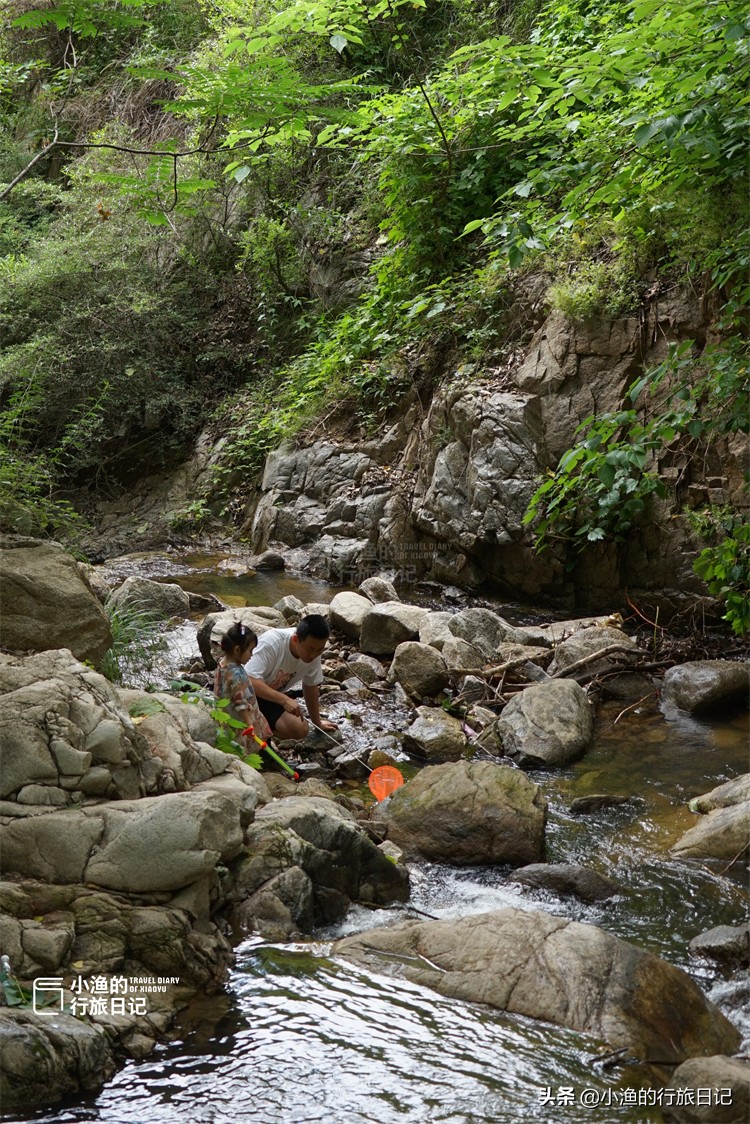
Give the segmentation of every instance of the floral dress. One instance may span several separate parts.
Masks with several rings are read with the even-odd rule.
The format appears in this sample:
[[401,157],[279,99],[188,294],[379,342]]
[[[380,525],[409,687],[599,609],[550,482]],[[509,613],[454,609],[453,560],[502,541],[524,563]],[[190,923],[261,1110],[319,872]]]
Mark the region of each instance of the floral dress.
[[256,695],[243,666],[236,663],[231,663],[226,666],[217,665],[214,677],[214,692],[217,699],[226,698],[230,700],[229,712],[232,716],[253,726],[256,735],[265,740],[272,736],[272,732],[265,718],[260,711]]

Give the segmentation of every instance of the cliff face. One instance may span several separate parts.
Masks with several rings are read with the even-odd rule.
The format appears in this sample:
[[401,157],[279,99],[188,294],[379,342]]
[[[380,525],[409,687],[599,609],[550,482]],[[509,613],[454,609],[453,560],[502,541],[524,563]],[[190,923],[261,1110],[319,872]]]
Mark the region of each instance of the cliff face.
[[742,507],[742,471],[747,459],[747,439],[738,437],[716,444],[698,457],[676,456],[668,447],[656,455],[654,466],[667,488],[666,499],[654,499],[649,519],[621,547],[592,547],[570,572],[553,550],[537,555],[522,519],[539,479],[574,442],[575,429],[588,417],[623,408],[627,388],[642,371],[661,362],[671,342],[707,339],[707,313],[700,300],[685,292],[674,290],[652,298],[639,317],[574,324],[556,310],[538,327],[525,353],[509,371],[483,370],[477,364],[460,367],[436,390],[425,413],[416,398],[406,398],[394,408],[398,420],[380,438],[357,444],[323,436],[311,444],[280,448],[268,457],[258,500],[247,507],[255,550],[273,541],[305,548],[316,571],[350,585],[380,568],[399,570],[406,579],[427,578],[475,588],[486,581],[509,594],[558,601],[587,611],[607,608],[622,590],[677,609],[696,602],[704,589],[690,568],[698,545],[678,508],[687,502],[696,507],[729,503]]

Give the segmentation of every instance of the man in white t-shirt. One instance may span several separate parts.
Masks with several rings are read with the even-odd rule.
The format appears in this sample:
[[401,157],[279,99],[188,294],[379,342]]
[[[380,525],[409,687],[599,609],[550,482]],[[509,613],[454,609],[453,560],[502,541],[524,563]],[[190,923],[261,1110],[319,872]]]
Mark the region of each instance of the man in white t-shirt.
[[259,706],[274,734],[281,739],[300,740],[308,736],[310,726],[302,714],[300,703],[286,692],[292,689],[301,682],[303,696],[311,723],[324,731],[333,731],[338,728],[335,723],[322,719],[319,708],[319,686],[324,680],[321,658],[330,634],[330,628],[325,618],[319,615],[311,615],[302,619],[295,628],[272,628],[262,634],[245,669],[256,694]]

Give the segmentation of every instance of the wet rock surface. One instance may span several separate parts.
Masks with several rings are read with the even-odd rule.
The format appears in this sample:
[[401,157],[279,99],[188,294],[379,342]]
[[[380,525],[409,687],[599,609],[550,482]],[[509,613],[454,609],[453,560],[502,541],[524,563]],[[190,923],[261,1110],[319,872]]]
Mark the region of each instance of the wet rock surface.
[[709,1057],[697,1057],[687,1060],[675,1070],[668,1088],[682,1094],[675,1098],[675,1103],[666,1102],[663,1120],[677,1124],[744,1124],[750,1117],[750,1063],[745,1059],[718,1055]]
[[675,707],[696,715],[709,714],[723,708],[735,706],[747,706],[750,701],[750,664],[718,660],[691,661],[671,668],[665,674],[662,686],[662,699],[666,707]]
[[563,765],[582,756],[591,740],[593,729],[593,714],[585,693],[576,681],[560,679],[530,686],[509,702],[494,726],[494,732],[504,754],[517,760],[520,765],[537,764]]
[[339,940],[332,951],[370,970],[401,973],[409,980],[455,998],[481,1003],[589,1033],[615,1047],[625,1047],[642,1059],[674,1064],[696,1055],[731,1052],[739,1045],[740,1035],[716,1008],[685,973],[648,952],[596,928],[543,913],[507,909],[454,921],[412,922]]
[[99,664],[112,644],[112,636],[108,619],[98,599],[71,555],[56,543],[2,534],[0,538],[0,583],[2,587],[2,611],[0,615],[0,646],[11,651],[25,652],[51,648],[68,648],[79,659]]
[[402,849],[407,857],[446,861],[452,863],[505,863],[521,866],[543,858],[547,806],[539,787],[518,770],[486,762],[462,762],[425,767],[394,793],[384,814],[389,839]]

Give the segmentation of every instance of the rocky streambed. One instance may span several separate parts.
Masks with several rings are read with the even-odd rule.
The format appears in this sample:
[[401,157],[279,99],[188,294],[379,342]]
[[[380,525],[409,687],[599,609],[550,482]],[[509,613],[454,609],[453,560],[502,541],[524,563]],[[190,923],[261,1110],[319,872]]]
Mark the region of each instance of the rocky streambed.
[[[257,630],[292,622],[305,611],[325,611],[334,629],[323,704],[343,729],[340,744],[321,739],[294,751],[306,767],[297,786],[279,774],[259,773],[215,748],[216,727],[207,706],[165,693],[116,688],[82,660],[97,663],[108,646],[107,621],[86,577],[53,547],[18,539],[5,545],[11,574],[34,572],[34,583],[18,582],[17,611],[3,614],[0,703],[3,738],[1,952],[7,957],[0,1023],[4,1111],[24,1112],[100,1086],[126,1058],[146,1058],[190,1001],[224,988],[238,941],[297,942],[336,930],[355,904],[411,918],[342,937],[328,952],[366,973],[385,974],[443,996],[590,1036],[591,1047],[643,1067],[654,1088],[707,1080],[713,1089],[731,1089],[726,1115],[672,1115],[658,1107],[648,1119],[742,1120],[747,1106],[747,1062],[733,1058],[742,1043],[739,1030],[675,958],[608,931],[605,915],[584,912],[627,897],[631,889],[583,845],[561,857],[561,822],[575,819],[589,835],[605,837],[618,816],[656,828],[655,852],[692,893],[696,871],[706,870],[721,889],[723,931],[705,935],[695,953],[714,975],[736,980],[749,964],[741,901],[750,794],[736,748],[706,768],[706,785],[667,801],[662,823],[638,791],[615,791],[598,759],[597,731],[606,712],[610,725],[647,712],[654,727],[690,713],[730,715],[748,695],[748,664],[736,661],[698,661],[654,674],[652,657],[610,617],[518,627],[487,607],[433,609],[404,602],[383,577],[313,606],[290,593],[272,605],[217,607],[196,628],[203,672],[211,667],[213,645],[232,619],[243,619]],[[483,870],[514,887],[512,905],[451,917],[409,915],[425,870]],[[407,781],[385,804],[375,805],[365,786],[371,768],[390,762],[400,768]],[[33,652],[34,638],[55,606],[54,648]],[[561,810],[564,784],[578,769],[585,791]],[[66,625],[61,605],[75,605]]]

